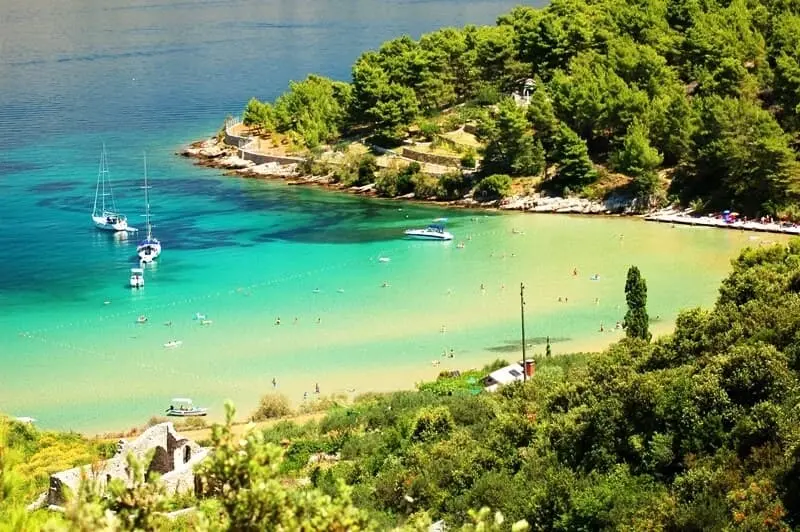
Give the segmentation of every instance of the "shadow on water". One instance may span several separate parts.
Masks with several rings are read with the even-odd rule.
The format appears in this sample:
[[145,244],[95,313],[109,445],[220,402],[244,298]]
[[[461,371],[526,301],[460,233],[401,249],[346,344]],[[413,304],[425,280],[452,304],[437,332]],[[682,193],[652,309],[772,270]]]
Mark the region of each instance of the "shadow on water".
[[[77,181],[54,181],[35,185],[29,187],[29,191],[36,194],[43,193],[62,192],[71,190],[78,186],[85,184]],[[2,171],[1,167],[0,171]]]
[[[502,345],[494,346],[485,348],[489,351],[500,353],[510,353],[520,351],[522,348],[522,344],[521,340],[506,340]],[[526,347],[531,347],[535,346],[546,345],[548,337],[535,337],[526,339]],[[571,338],[565,337],[549,337],[550,343],[552,344],[571,341]]]

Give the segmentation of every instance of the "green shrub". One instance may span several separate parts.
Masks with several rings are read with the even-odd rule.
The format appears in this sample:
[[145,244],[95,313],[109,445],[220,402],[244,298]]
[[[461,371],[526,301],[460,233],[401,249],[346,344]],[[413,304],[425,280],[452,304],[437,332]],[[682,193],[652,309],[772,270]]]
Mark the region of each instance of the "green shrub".
[[461,159],[461,163],[462,167],[470,169],[474,169],[477,164],[476,154],[474,149],[470,148],[466,152]]
[[398,172],[395,170],[386,168],[380,171],[375,183],[376,185],[375,189],[378,195],[385,197],[394,197],[398,195]]
[[288,399],[284,394],[271,393],[263,395],[256,410],[251,416],[251,421],[261,421],[285,416],[292,413]]
[[425,138],[426,140],[431,141],[435,139],[437,135],[441,133],[441,127],[437,123],[430,121],[424,121],[419,124],[419,129],[421,136]]
[[442,129],[446,132],[454,131],[460,128],[464,123],[464,121],[459,114],[451,113],[446,116],[442,122]]
[[502,174],[493,174],[481,180],[475,188],[474,198],[484,201],[489,201],[503,198],[509,195],[511,191],[511,186],[512,180],[508,175]]
[[415,197],[425,199],[434,198],[440,195],[440,190],[439,181],[436,177],[420,173],[414,175],[411,179],[413,186]]
[[441,439],[447,436],[452,431],[454,424],[452,414],[448,408],[440,406],[421,409],[413,423],[411,438],[414,441],[433,441]]
[[479,105],[484,106],[492,105],[497,103],[501,100],[502,96],[501,92],[493,85],[487,82],[481,82],[475,91],[474,102]]

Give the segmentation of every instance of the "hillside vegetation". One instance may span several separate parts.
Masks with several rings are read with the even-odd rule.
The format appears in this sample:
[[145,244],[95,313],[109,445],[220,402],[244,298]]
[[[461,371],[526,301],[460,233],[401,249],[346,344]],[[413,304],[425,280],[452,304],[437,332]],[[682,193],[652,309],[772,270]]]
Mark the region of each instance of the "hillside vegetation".
[[[432,140],[469,122],[477,126],[482,172],[476,176],[448,176],[419,187],[424,196],[444,198],[462,195],[482,178],[492,174],[540,177],[540,187],[559,193],[581,192],[608,169],[630,176],[627,192],[648,199],[660,191],[659,171],[670,178],[666,199],[709,209],[735,209],[747,215],[798,216],[794,206],[800,181],[796,150],[800,118],[800,1],[736,0],[725,2],[710,0],[554,0],[546,8],[517,7],[490,26],[441,29],[415,40],[405,36],[384,43],[378,50],[363,53],[353,66],[349,84],[313,75],[295,83],[271,105],[252,99],[245,108],[244,121],[265,131],[289,133],[298,144],[313,148],[351,136],[369,136],[386,146],[408,137],[410,131]],[[509,95],[523,91],[524,79],[531,78],[529,106],[516,105]],[[465,169],[472,166],[476,153],[462,152]],[[361,174],[359,185],[375,177]],[[397,190],[388,185],[387,196]]]

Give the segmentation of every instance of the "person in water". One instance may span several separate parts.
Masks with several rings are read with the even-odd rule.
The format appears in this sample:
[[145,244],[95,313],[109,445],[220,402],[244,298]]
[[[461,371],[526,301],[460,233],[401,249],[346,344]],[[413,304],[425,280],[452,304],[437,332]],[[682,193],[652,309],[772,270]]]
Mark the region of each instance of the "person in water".
[[280,317],[277,317],[275,323],[275,325],[279,325],[281,324],[281,320]]
[[272,381],[273,389],[276,389],[277,385],[277,381],[276,377],[273,377]]

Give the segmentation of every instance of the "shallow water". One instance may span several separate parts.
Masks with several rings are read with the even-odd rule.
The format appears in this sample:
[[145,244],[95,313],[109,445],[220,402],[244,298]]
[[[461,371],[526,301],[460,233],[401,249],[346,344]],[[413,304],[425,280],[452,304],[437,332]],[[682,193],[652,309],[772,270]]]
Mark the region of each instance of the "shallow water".
[[[183,143],[214,132],[225,114],[235,114],[252,94],[269,98],[311,70],[346,79],[351,61],[364,49],[405,31],[415,35],[442,25],[490,22],[514,3],[482,1],[321,1],[90,2],[75,3],[35,0],[8,6],[0,24],[0,133],[5,141],[0,153],[0,247],[7,253],[0,265],[0,411],[36,417],[42,427],[102,430],[141,424],[166,406],[170,397],[188,395],[220,415],[224,398],[232,398],[245,413],[276,377],[279,389],[297,403],[319,383],[322,393],[394,389],[436,375],[441,369],[471,367],[499,357],[512,359],[519,355],[519,282],[526,283],[526,329],[539,354],[548,335],[556,353],[601,347],[619,338],[613,324],[622,318],[627,266],[637,264],[647,279],[655,330],[668,330],[680,307],[710,304],[732,257],[745,245],[759,243],[748,234],[652,224],[630,219],[484,213],[371,200],[278,183],[224,177],[173,155]],[[96,232],[89,221],[101,142],[106,142],[117,201],[135,226],[142,224],[141,153],[147,149],[155,233],[164,243],[164,256],[146,272],[146,288],[135,292],[126,287],[137,241]],[[402,240],[402,229],[418,226],[445,215],[458,241],[448,244]],[[204,312],[213,323],[203,327],[194,314]],[[181,339],[181,347],[166,349],[164,342]],[[146,324],[135,323],[140,314],[150,318]]]

